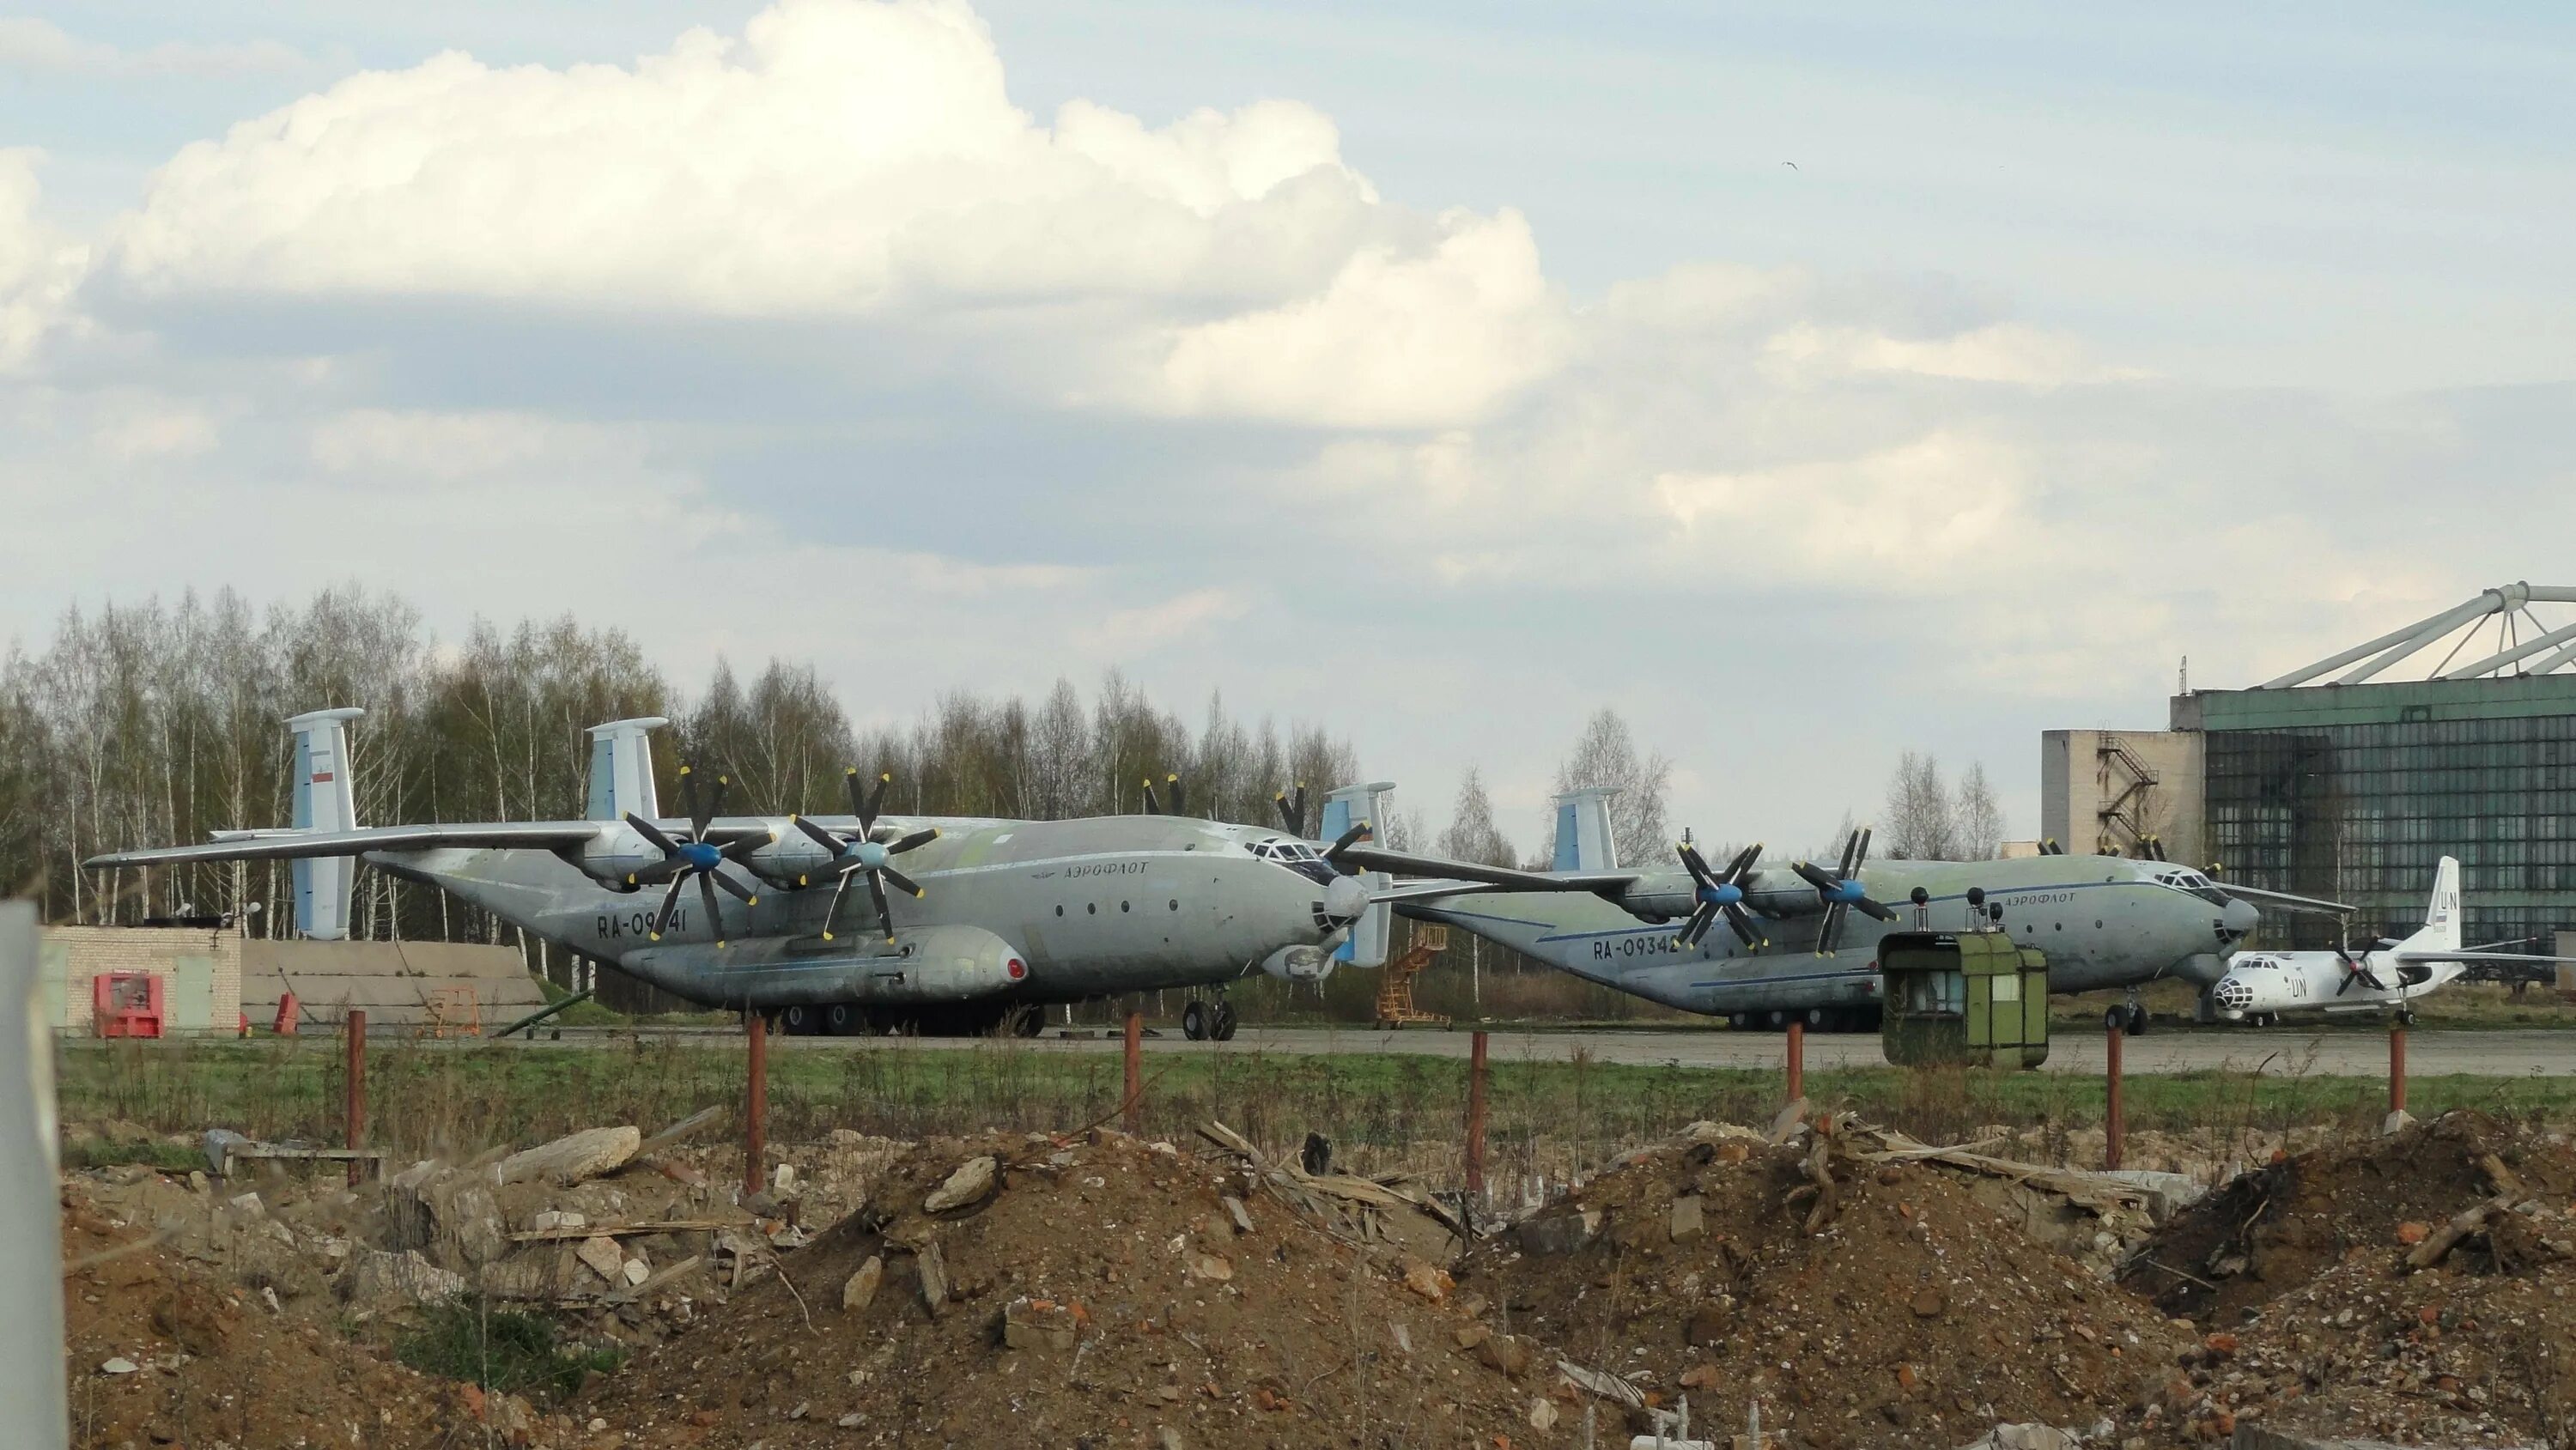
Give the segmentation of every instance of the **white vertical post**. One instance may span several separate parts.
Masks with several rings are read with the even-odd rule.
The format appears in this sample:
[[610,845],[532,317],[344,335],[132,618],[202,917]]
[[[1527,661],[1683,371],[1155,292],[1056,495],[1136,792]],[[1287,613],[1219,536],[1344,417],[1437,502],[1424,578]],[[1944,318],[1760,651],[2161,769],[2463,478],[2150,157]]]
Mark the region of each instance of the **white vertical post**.
[[[62,1268],[57,1190],[56,1127],[50,1032],[35,1020],[39,949],[34,904],[21,901],[0,903],[0,1302],[11,1306],[0,1318],[0,1443],[57,1450],[68,1444]],[[75,1365],[73,1373],[94,1372],[95,1366]]]

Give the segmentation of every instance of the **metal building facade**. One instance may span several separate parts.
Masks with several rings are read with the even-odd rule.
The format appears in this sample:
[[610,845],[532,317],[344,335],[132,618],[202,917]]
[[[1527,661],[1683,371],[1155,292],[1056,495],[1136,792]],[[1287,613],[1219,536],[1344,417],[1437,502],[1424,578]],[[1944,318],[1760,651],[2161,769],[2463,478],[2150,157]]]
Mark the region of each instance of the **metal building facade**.
[[[2204,732],[2204,851],[2249,886],[2349,902],[2362,909],[2354,932],[2402,936],[2420,921],[2438,857],[2461,859],[2467,935],[2472,943],[2539,939],[2529,950],[2547,950],[2557,932],[2576,930],[2576,674],[2557,673],[2194,693],[2174,700],[2174,728]],[[2331,919],[2287,917],[2293,945],[2335,945]]]

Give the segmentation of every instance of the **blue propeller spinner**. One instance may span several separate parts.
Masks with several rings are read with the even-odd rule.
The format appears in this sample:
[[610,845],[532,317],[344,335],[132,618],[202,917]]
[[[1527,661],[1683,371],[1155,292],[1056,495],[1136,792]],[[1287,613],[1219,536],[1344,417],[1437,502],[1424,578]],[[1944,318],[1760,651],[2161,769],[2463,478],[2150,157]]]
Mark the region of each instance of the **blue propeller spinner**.
[[1815,949],[1818,955],[1832,954],[1849,911],[1856,908],[1881,921],[1895,921],[1895,912],[1868,896],[1859,877],[1868,852],[1872,831],[1864,827],[1848,837],[1836,870],[1829,874],[1807,861],[1793,863],[1792,870],[1816,889],[1824,911]]

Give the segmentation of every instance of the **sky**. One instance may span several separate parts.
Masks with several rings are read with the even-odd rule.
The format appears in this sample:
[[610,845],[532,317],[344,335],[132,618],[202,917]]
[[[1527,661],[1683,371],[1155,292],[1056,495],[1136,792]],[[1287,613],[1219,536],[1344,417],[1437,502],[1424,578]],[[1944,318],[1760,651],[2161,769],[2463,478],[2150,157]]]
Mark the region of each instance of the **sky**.
[[1030,693],[1120,667],[1169,707],[1328,724],[1436,830],[1470,764],[1525,847],[1583,718],[1609,705],[1675,764],[1672,819],[1710,837],[1817,845],[1846,811],[1869,818],[1900,750],[1988,766],[2017,835],[2035,829],[2042,729],[2160,725],[2183,657],[2200,687],[2250,684],[2515,578],[2565,584],[2576,486],[2576,18],[2556,8],[1532,5],[583,3],[403,7],[94,1],[0,17],[0,634],[39,648],[63,607],[223,587],[283,600],[350,578],[407,595],[451,638],[474,618],[575,613],[627,629],[683,683],[725,657],[812,659],[862,722],[910,720],[943,692]]

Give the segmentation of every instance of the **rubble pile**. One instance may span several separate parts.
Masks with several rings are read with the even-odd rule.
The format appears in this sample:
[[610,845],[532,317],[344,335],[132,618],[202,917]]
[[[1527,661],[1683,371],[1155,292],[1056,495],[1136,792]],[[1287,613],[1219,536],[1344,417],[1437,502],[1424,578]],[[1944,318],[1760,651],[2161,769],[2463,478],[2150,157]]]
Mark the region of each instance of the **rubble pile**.
[[[2006,1420],[2089,1427],[2161,1380],[2192,1336],[2136,1297],[2031,1235],[1976,1194],[1977,1167],[1932,1161],[1945,1154],[1837,1119],[1778,1143],[1745,1129],[1699,1124],[1684,1140],[1641,1153],[1577,1190],[1567,1202],[1472,1250],[1457,1273],[1461,1290],[1492,1297],[1501,1323],[1560,1347],[1570,1361],[1625,1381],[1645,1403],[1667,1407],[1688,1396],[1696,1423],[1740,1429],[1755,1409],[1785,1445],[1956,1447]],[[2063,1175],[2077,1191],[2101,1191],[2100,1175]]]
[[2132,1259],[2123,1276],[2172,1310],[2200,1317],[2210,1332],[2183,1357],[2136,1425],[2184,1440],[2222,1438],[2241,1418],[2286,1431],[2434,1443],[2576,1444],[2576,1147],[2562,1137],[2511,1131],[2474,1112],[2457,1112],[2362,1145],[2315,1149],[2242,1176],[2175,1220]]
[[1004,1134],[927,1142],[884,1173],[868,1205],[694,1327],[641,1357],[587,1403],[650,1446],[986,1445],[1311,1446],[1394,1443],[1527,1444],[1557,1424],[1568,1402],[1551,1397],[1553,1356],[1498,1326],[1472,1295],[1457,1292],[1444,1265],[1458,1240],[1447,1214],[1407,1185],[1274,1164],[1222,1129],[1186,1150],[1102,1130],[1075,1138]]

